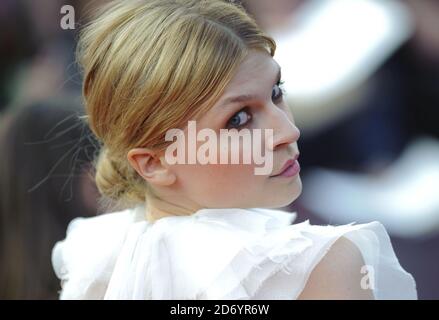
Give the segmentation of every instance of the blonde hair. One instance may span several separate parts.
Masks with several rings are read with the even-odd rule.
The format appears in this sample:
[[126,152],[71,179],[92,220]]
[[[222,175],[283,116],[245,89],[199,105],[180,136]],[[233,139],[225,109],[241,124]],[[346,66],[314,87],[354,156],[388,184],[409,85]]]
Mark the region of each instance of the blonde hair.
[[81,30],[77,54],[84,73],[83,93],[86,107],[88,124],[103,146],[95,165],[97,187],[103,196],[117,201],[122,206],[145,202],[152,191],[146,182],[130,165],[126,157],[129,150],[136,147],[147,147],[157,151],[164,150],[169,143],[165,141],[165,134],[168,129],[184,127],[188,120],[196,119],[210,108],[218,99],[250,49],[264,50],[273,56],[276,48],[274,40],[262,32],[240,4],[232,1],[218,0],[125,0],[111,2],[100,9],[92,20]]

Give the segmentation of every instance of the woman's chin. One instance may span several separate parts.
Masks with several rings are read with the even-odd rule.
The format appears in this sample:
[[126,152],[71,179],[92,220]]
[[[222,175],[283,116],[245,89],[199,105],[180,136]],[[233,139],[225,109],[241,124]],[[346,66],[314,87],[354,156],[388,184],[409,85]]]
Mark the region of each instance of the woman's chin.
[[287,197],[280,199],[272,199],[266,203],[262,205],[258,206],[260,207],[265,208],[274,208],[274,209],[287,207],[288,206],[292,204],[300,195],[300,193],[296,194],[291,194]]
[[294,182],[294,183],[289,186],[285,186],[285,188],[281,191],[285,191],[283,192],[279,192],[278,194],[280,198],[277,204],[278,207],[285,207],[290,205],[291,204],[301,195],[302,191],[302,184],[299,176]]

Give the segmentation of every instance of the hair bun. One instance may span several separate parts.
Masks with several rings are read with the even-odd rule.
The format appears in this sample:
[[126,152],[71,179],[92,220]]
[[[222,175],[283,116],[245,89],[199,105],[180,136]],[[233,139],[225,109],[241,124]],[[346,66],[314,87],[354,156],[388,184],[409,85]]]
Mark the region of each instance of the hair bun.
[[101,195],[117,203],[116,207],[124,206],[146,202],[145,187],[145,181],[139,177],[135,171],[126,164],[119,160],[111,158],[109,151],[106,147],[103,147],[97,160],[96,167],[96,174],[95,178],[97,187]]

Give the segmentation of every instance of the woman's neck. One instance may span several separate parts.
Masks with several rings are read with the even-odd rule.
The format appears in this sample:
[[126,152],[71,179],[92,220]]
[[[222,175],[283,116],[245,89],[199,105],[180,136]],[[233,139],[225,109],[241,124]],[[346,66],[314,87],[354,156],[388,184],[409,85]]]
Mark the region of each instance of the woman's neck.
[[189,207],[187,206],[180,206],[165,200],[155,195],[148,197],[146,205],[146,213],[145,213],[147,221],[154,222],[161,218],[165,217],[174,216],[187,216],[191,215],[200,209],[200,207],[193,205]]

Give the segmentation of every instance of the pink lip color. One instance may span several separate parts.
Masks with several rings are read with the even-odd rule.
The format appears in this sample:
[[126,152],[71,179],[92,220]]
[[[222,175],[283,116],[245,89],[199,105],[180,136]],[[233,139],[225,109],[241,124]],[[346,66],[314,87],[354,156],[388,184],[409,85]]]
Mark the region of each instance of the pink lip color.
[[299,173],[300,171],[300,165],[298,161],[297,160],[293,160],[295,161],[290,165],[283,171],[278,175],[276,176],[281,177],[292,177]]
[[290,159],[284,164],[283,169],[279,174],[272,176],[273,177],[290,177],[294,176],[300,172],[300,165],[298,161],[299,153],[297,153],[295,157]]

